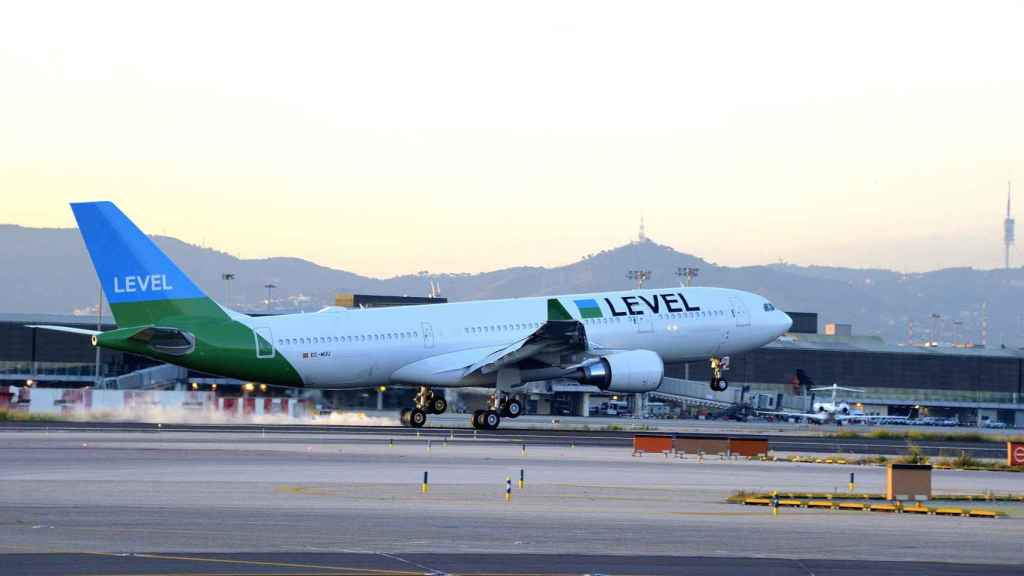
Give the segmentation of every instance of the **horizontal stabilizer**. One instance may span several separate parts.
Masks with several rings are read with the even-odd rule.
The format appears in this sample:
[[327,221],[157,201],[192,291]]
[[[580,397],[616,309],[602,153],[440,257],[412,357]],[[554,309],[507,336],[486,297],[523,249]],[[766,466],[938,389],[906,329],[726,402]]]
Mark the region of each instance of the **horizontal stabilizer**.
[[191,353],[195,347],[195,338],[191,333],[172,327],[164,327],[148,325],[127,328],[106,332],[98,337],[98,344],[102,347],[138,352],[134,347],[143,346],[150,351],[171,355],[179,356]]
[[101,331],[80,328],[52,325],[27,325],[25,327],[70,333],[88,336],[95,336],[101,334]]

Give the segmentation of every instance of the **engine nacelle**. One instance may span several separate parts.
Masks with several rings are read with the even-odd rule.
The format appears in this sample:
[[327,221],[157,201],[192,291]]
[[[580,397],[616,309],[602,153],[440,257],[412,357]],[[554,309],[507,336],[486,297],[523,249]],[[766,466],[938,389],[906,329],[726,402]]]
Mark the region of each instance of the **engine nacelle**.
[[598,361],[580,368],[577,378],[581,384],[592,385],[607,391],[630,393],[637,393],[654,391],[660,386],[664,373],[664,363],[657,353],[647,350],[634,350],[602,356]]

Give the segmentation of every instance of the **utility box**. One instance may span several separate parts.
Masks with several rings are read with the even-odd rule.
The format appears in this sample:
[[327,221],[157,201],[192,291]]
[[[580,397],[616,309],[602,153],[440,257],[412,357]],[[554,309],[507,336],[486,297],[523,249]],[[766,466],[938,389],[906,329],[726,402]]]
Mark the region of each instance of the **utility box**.
[[1007,464],[1010,466],[1024,466],[1024,442],[1007,442]]
[[898,464],[894,463],[887,466],[887,482],[886,499],[891,500],[930,500],[932,495],[931,484],[932,465],[928,464]]

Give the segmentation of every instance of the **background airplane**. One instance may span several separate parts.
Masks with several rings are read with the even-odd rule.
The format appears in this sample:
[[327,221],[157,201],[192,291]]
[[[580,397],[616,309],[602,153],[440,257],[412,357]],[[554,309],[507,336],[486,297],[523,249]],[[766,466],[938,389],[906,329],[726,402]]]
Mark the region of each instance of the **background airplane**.
[[524,411],[519,389],[527,382],[565,377],[612,392],[637,393],[657,390],[664,373],[664,363],[711,359],[713,390],[725,390],[728,384],[722,376],[722,357],[764,346],[788,330],[793,321],[757,294],[722,288],[653,289],[358,310],[330,307],[315,313],[252,317],[227,308],[211,299],[111,202],[72,203],[74,215],[119,329],[104,332],[56,326],[37,327],[89,335],[96,346],[134,353],[202,372],[285,387],[332,389],[364,388],[382,385],[417,386],[415,405],[402,411],[403,424],[422,427],[430,414],[444,413],[448,402],[434,388],[493,387],[488,408],[472,414],[473,427],[497,429],[502,417],[515,418]]
[[781,416],[787,419],[818,423],[818,424],[833,423],[841,424],[852,421],[864,421],[876,418],[872,416],[866,416],[862,410],[844,400],[837,400],[837,391],[843,391],[863,394],[864,390],[842,387],[834,383],[830,386],[809,388],[810,392],[818,392],[831,391],[831,397],[830,401],[822,401],[812,400],[811,412],[781,411],[755,411],[759,414],[764,415]]

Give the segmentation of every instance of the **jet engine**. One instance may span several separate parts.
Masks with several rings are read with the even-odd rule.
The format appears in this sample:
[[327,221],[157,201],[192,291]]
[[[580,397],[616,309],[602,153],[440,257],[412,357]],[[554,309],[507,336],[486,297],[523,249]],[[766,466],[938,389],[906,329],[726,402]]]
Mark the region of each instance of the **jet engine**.
[[607,391],[630,393],[650,392],[658,388],[663,378],[664,366],[662,359],[657,353],[647,350],[635,350],[610,354],[580,368],[575,378],[582,384],[591,385]]

